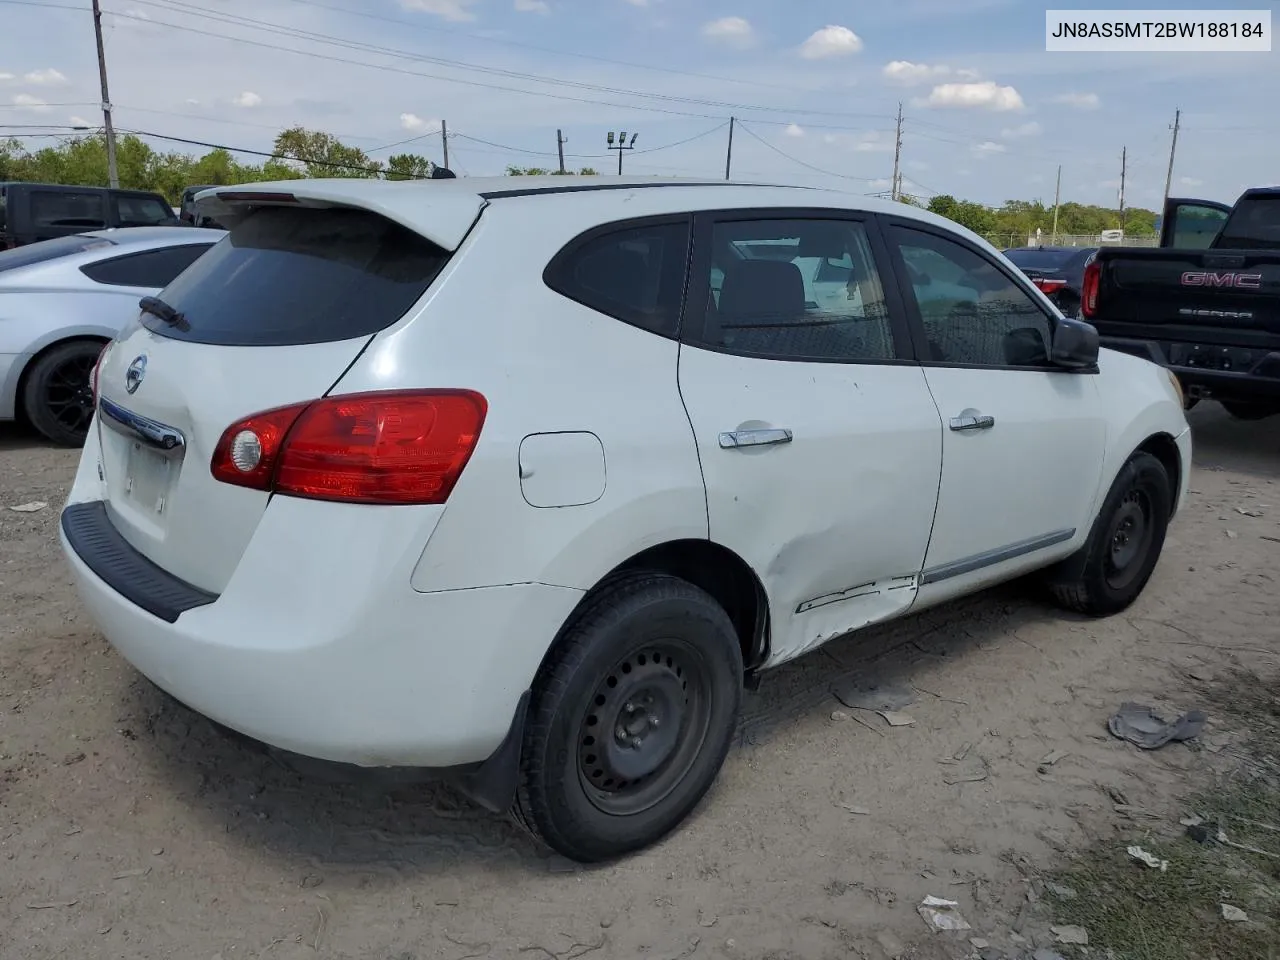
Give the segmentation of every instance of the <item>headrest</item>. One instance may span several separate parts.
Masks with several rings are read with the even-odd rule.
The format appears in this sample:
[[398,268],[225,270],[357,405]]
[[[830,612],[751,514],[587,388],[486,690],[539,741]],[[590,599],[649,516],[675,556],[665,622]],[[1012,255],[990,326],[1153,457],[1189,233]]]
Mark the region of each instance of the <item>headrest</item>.
[[719,301],[719,313],[724,326],[750,325],[754,322],[775,322],[789,320],[803,315],[805,308],[804,280],[799,269],[794,263],[783,261],[745,260],[732,263],[726,269]]

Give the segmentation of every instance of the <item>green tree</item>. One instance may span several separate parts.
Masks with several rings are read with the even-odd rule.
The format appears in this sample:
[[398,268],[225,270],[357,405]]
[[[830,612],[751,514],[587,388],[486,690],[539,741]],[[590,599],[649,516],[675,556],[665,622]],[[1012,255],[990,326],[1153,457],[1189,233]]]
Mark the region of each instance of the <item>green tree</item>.
[[365,178],[375,177],[382,171],[382,165],[370,159],[366,153],[358,148],[345,145],[334,135],[297,126],[282,131],[275,139],[274,152],[302,164],[307,177],[318,178],[332,177]]
[[420,179],[430,177],[433,166],[432,162],[426,158],[418,155],[408,154],[399,154],[388,157],[385,174],[387,180],[397,180]]
[[[511,165],[506,168],[506,176],[535,176],[560,175],[560,172],[538,167],[522,167]],[[576,171],[565,171],[565,175],[576,175],[585,176],[598,175],[598,171],[590,167],[584,167]]]

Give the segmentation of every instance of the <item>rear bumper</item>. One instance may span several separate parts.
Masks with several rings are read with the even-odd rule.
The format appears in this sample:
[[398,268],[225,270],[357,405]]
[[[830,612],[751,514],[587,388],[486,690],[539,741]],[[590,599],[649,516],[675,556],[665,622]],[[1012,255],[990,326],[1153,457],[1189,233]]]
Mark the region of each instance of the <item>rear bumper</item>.
[[[538,584],[520,584],[420,594],[387,563],[385,543],[344,541],[325,550],[287,551],[291,533],[323,526],[325,504],[276,497],[227,589],[215,599],[175,612],[172,621],[145,608],[150,601],[122,583],[85,547],[84,531],[74,528],[95,506],[77,504],[63,512],[62,544],[85,607],[110,642],[132,664],[164,690],[202,714],[253,739],[303,756],[367,767],[463,768],[454,773],[473,774],[491,757],[497,761],[522,721],[524,696],[555,633],[581,598],[581,591]],[[118,571],[146,559],[136,555],[114,560]],[[136,589],[165,590],[162,570],[156,582]]]
[[1250,401],[1280,401],[1280,351],[1243,347],[1230,347],[1189,342],[1102,336],[1101,346],[1150,360],[1175,372],[1189,395],[1220,399]]

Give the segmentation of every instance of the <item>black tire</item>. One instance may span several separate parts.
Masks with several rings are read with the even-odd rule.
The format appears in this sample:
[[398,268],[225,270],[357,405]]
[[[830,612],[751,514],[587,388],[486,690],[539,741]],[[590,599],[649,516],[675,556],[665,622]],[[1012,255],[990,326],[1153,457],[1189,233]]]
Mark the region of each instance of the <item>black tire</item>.
[[1225,401],[1219,401],[1229,415],[1235,419],[1246,421],[1254,421],[1261,420],[1280,413],[1280,404],[1274,403],[1256,403],[1245,401]]
[[636,572],[601,586],[566,628],[535,680],[523,741],[520,784],[513,812],[518,822],[555,851],[580,863],[608,860],[657,842],[685,819],[706,793],[722,766],[734,734],[741,699],[743,664],[738,639],[727,614],[711,596],[685,581],[665,574]]
[[66,446],[83,446],[94,411],[90,377],[102,348],[102,343],[86,340],[77,340],[57,345],[41,356],[26,372],[22,397],[24,413],[34,428],[52,442]]
[[1157,564],[1164,542],[1173,502],[1171,481],[1164,467],[1156,457],[1144,452],[1137,452],[1124,464],[1105,499],[1085,544],[1080,551],[1049,574],[1049,586],[1056,600],[1067,609],[1090,616],[1107,616],[1124,610],[1141,594]]

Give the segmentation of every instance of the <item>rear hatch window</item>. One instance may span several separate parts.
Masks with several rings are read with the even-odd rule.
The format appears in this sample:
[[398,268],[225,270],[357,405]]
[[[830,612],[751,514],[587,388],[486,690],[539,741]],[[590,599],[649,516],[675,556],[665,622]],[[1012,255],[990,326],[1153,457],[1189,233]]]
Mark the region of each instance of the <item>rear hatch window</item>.
[[264,207],[246,217],[223,239],[164,290],[160,297],[183,316],[183,323],[171,325],[147,313],[140,320],[148,329],[164,337],[199,343],[232,346],[278,346],[332,342],[370,335],[396,323],[425,292],[447,261],[450,254],[421,236],[369,211],[341,208]]
[[113,242],[104,238],[73,235],[39,242],[10,250],[0,252],[0,273],[18,268],[36,265],[70,255],[102,247],[115,246]]

